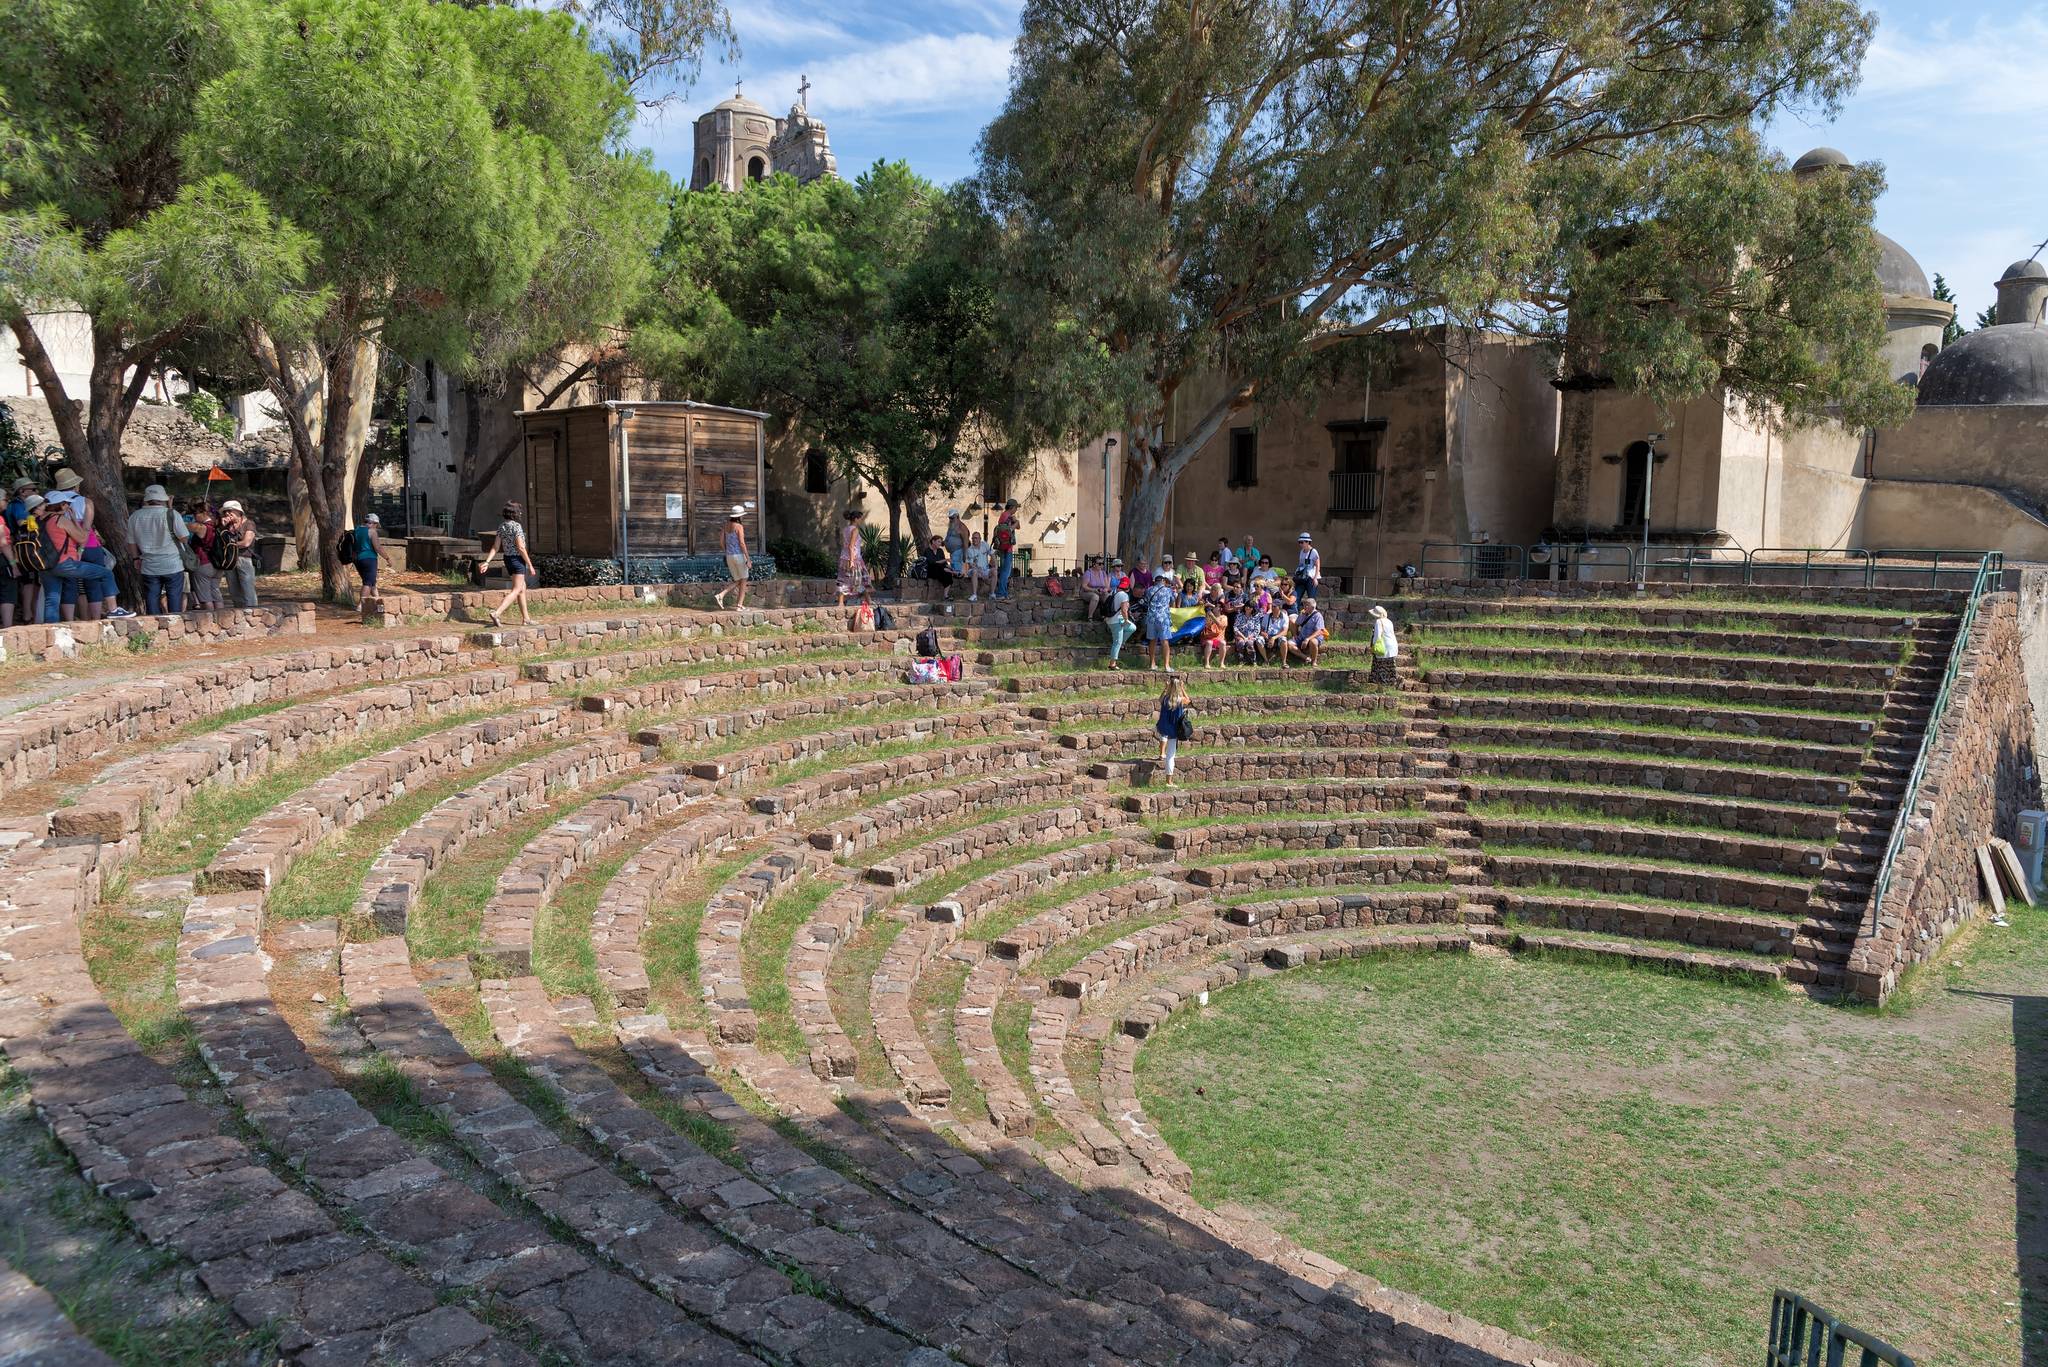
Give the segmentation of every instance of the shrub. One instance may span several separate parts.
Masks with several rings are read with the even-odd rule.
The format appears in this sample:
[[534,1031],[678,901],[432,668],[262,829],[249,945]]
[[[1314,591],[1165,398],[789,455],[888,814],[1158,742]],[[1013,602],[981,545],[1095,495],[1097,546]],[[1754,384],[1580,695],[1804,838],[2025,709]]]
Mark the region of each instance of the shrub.
[[194,422],[211,433],[224,439],[233,439],[236,427],[235,420],[216,396],[205,390],[196,388],[177,397],[176,403]]
[[785,537],[772,540],[766,549],[776,562],[779,571],[790,576],[828,578],[836,574],[836,562],[833,556],[820,548],[795,538]]

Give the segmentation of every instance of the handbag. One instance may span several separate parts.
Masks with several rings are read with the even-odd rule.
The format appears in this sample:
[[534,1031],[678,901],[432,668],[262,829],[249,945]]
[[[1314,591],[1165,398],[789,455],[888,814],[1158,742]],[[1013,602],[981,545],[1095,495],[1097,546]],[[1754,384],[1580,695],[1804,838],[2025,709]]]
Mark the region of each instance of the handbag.
[[1175,726],[1177,740],[1187,742],[1194,740],[1194,725],[1188,709],[1181,708]]
[[170,508],[165,507],[166,528],[178,553],[183,571],[188,574],[196,573],[198,565],[197,556],[191,547],[188,539],[178,537],[175,532],[174,514]]

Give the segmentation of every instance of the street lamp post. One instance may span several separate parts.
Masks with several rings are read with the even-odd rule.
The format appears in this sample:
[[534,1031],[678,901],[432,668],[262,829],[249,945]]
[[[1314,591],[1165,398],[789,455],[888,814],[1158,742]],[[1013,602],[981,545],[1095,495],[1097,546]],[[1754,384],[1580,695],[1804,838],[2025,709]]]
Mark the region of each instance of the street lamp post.
[[1637,584],[1639,593],[1645,591],[1647,577],[1654,468],[1657,457],[1654,445],[1666,435],[1660,431],[1645,435],[1645,473],[1642,512],[1642,551]]
[[1111,557],[1110,534],[1111,475],[1113,453],[1118,445],[1118,438],[1112,435],[1104,438],[1102,460],[1102,504],[1101,513],[1102,533],[1100,553],[1105,565]]
[[618,434],[620,469],[620,510],[619,533],[621,576],[621,584],[630,582],[630,547],[629,532],[630,510],[630,485],[629,444],[627,426],[636,414],[632,407],[620,407],[614,410],[618,423]]

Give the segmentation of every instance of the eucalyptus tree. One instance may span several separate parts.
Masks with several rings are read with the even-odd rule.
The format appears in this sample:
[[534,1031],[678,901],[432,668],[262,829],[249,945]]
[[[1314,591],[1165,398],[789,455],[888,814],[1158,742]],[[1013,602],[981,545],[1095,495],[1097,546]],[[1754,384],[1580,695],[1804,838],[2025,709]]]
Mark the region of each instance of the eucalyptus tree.
[[1762,123],[1789,107],[1829,114],[1854,84],[1874,20],[1852,0],[1187,0],[1026,0],[1008,103],[982,138],[980,188],[1011,237],[1007,310],[1089,360],[1063,398],[1080,415],[1123,430],[1130,465],[1120,531],[1125,547],[1156,546],[1172,484],[1205,442],[1248,405],[1313,391],[1342,340],[1443,321],[1563,334],[1567,319],[1582,362],[1667,403],[1721,386],[1737,399],[1798,421],[1833,413],[1853,422],[1897,421],[1908,399],[1885,376],[1870,213],[1881,179],[1871,166],[1796,181],[1759,140]]

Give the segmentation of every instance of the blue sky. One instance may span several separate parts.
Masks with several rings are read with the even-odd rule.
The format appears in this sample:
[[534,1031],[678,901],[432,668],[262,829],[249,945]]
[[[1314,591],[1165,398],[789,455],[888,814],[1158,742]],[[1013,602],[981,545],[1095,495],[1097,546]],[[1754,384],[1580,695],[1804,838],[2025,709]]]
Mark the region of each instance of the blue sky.
[[[1966,320],[1991,302],[1996,275],[2048,234],[2048,0],[1883,0],[1877,39],[1864,69],[1862,86],[1833,124],[1784,117],[1770,129],[1771,140],[1790,157],[1821,143],[1887,166],[1890,187],[1878,210],[1878,226],[1913,253],[1930,275],[1941,271],[1961,298]],[[709,68],[694,91],[642,128],[643,139],[670,173],[687,180],[691,118],[729,93],[736,75],[750,97],[780,113],[794,100],[801,75],[811,77],[811,111],[826,121],[843,174],[853,175],[879,158],[901,158],[925,175],[946,182],[972,172],[977,133],[1001,105],[1019,6],[1015,0],[849,0],[804,4],[789,0],[731,0],[743,54],[735,67]]]

